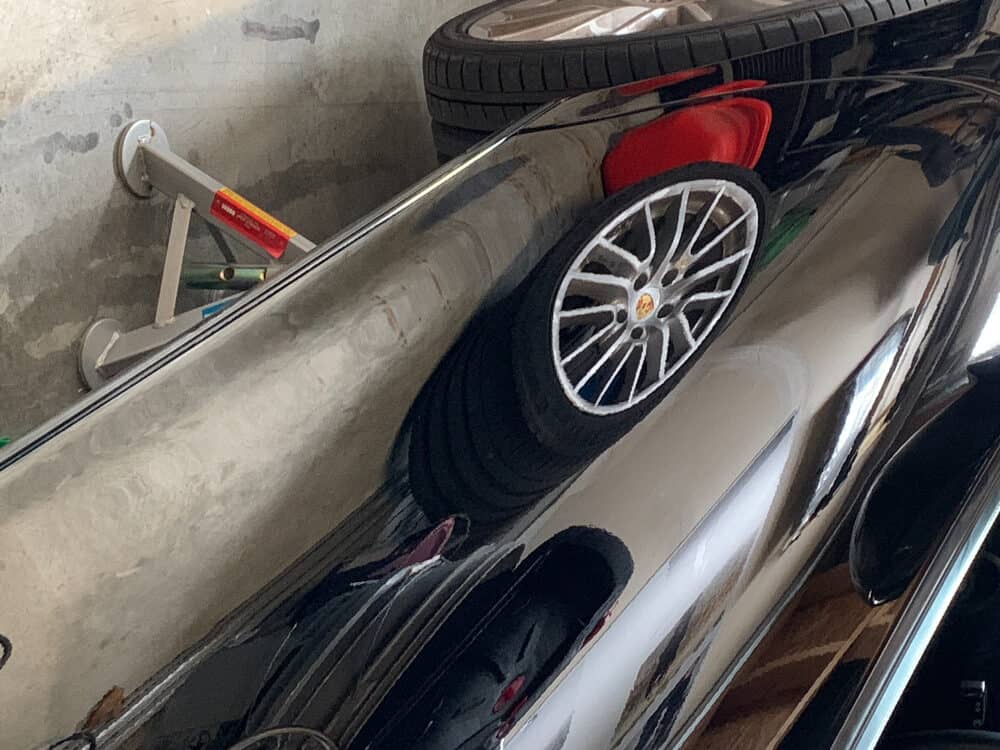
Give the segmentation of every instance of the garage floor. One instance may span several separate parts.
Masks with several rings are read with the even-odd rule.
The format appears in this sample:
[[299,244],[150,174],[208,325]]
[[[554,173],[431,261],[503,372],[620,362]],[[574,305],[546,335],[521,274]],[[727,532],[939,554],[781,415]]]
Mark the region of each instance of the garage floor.
[[468,0],[338,2],[212,0],[81,0],[35,5],[26,16],[22,2],[0,0],[0,14],[9,20],[0,31],[4,58],[0,80],[0,363],[0,437],[17,437],[62,410],[82,394],[75,361],[81,334],[95,317],[116,317],[132,327],[150,323],[170,214],[163,198],[143,204],[129,197],[112,176],[112,151],[118,131],[133,118],[151,118],[163,124],[176,151],[318,243],[435,167],[418,65],[424,40],[440,22],[473,4]]

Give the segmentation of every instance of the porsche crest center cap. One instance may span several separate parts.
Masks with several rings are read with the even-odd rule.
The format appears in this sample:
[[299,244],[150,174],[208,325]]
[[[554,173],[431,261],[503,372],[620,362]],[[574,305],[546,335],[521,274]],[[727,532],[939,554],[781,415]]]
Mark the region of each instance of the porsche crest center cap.
[[637,320],[643,320],[649,316],[653,311],[655,307],[655,302],[652,295],[647,292],[641,295],[637,301],[635,311]]

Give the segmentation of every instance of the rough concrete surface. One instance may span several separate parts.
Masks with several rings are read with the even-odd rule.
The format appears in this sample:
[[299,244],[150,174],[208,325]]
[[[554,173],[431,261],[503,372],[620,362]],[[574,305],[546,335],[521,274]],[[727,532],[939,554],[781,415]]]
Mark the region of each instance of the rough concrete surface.
[[[499,299],[515,288],[534,264],[602,193],[598,163],[606,148],[610,127],[599,123],[579,135],[549,130],[513,140],[438,186],[425,202],[415,203],[285,289],[280,290],[200,344],[0,473],[0,632],[11,639],[14,655],[0,674],[0,749],[26,748],[68,734],[114,684],[122,687],[132,701],[147,678],[207,635],[212,627],[262,586],[348,519],[367,515],[399,447],[400,430],[423,383],[485,299]],[[370,518],[361,525],[388,543],[385,555],[403,540]]]
[[17,437],[63,409],[81,394],[75,358],[81,334],[95,317],[116,317],[130,327],[151,323],[171,204],[161,197],[145,203],[130,197],[113,177],[112,152],[117,133],[132,119],[151,118],[163,125],[175,151],[253,200],[314,241],[320,241],[428,172],[435,165],[421,88],[419,60],[423,42],[437,24],[472,4],[467,0],[429,0],[415,5],[392,0],[321,3],[304,1],[82,0],[30,5],[0,0],[2,49],[0,91],[0,436]]

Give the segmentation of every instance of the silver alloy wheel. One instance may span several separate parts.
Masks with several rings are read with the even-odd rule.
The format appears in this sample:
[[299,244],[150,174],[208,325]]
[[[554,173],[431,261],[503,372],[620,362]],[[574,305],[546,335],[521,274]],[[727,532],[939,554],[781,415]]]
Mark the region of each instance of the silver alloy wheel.
[[473,38],[502,42],[530,42],[553,41],[623,35],[709,22],[725,17],[735,17],[785,5],[788,0],[672,0],[521,0],[482,16],[469,26],[468,33]]
[[698,179],[675,184],[651,193],[609,221],[578,254],[564,276],[557,291],[551,323],[551,350],[559,381],[567,398],[583,412],[598,415],[618,414],[635,406],[665,383],[699,350],[738,292],[747,272],[760,229],[757,201],[744,187],[724,179]]

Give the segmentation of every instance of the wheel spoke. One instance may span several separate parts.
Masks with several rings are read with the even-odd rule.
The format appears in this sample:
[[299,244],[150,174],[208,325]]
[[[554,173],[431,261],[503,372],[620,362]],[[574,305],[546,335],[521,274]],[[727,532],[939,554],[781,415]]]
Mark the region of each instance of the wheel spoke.
[[600,323],[609,314],[613,317],[619,308],[616,305],[606,304],[561,311],[558,315],[560,328],[572,325],[595,324]]
[[606,239],[602,238],[598,242],[593,255],[612,262],[624,263],[631,271],[633,276],[638,275],[641,269],[641,262],[637,257],[628,251]]
[[646,200],[644,204],[644,213],[647,229],[649,244],[649,251],[644,264],[647,266],[652,263],[656,253],[657,245],[657,240],[650,201]]
[[683,312],[677,312],[668,324],[671,330],[671,335],[679,338],[683,343],[685,348],[684,353],[691,351],[695,346],[695,340],[691,330],[689,322]]
[[685,24],[712,21],[713,15],[701,5],[702,0],[661,0],[652,7],[626,0],[523,0],[487,14],[473,23],[470,32],[473,37],[498,41],[554,41],[566,39],[591,39],[674,27]]
[[628,360],[633,350],[630,348],[626,348],[624,355],[608,379],[595,401],[595,405],[599,405],[607,393],[609,389]]
[[544,9],[539,7],[523,8],[516,6],[505,9],[489,27],[487,38],[498,41],[528,41],[538,38],[553,40],[585,30],[589,24],[599,19],[606,11],[587,2],[577,2],[569,0],[564,7],[563,2],[555,3]]
[[[662,9],[656,8],[651,8],[641,12],[637,15],[623,21],[609,31],[613,35],[641,32],[649,26],[646,19],[651,19],[655,20],[661,13]],[[608,19],[614,21],[612,16]]]
[[699,211],[695,218],[698,222],[695,230],[683,251],[683,255],[690,255],[694,246],[701,235],[711,215],[715,210],[725,191],[722,187],[715,195],[711,203],[703,206]]
[[663,256],[659,261],[658,266],[654,274],[654,278],[660,278],[674,258],[678,249],[686,220],[687,212],[687,206],[690,190],[686,185],[681,194],[677,211],[676,224],[670,244]]
[[686,11],[692,18],[692,23],[703,23],[712,21],[714,19],[706,9],[696,2],[693,2],[682,5],[681,10]]
[[631,288],[629,281],[623,278],[606,274],[601,274],[580,271],[570,274],[567,295],[578,293],[590,296],[601,302],[608,302],[616,300],[628,299],[628,295]]
[[751,249],[747,248],[723,258],[697,271],[691,275],[683,277],[680,285],[682,290],[690,288],[710,278],[723,272],[733,265],[740,261],[749,254]]
[[682,300],[679,308],[683,310],[698,303],[711,302],[728,299],[733,294],[732,290],[727,289],[725,290],[706,292],[700,292],[692,295]]
[[612,344],[583,377],[583,378],[573,386],[578,395],[580,391],[601,368],[605,365],[612,355],[616,352],[623,342],[627,341],[628,335],[623,332]]
[[663,378],[665,376],[667,369],[669,349],[671,338],[669,327],[661,328],[663,340],[660,356],[659,378]]
[[565,366],[587,349],[598,341],[606,334],[615,328],[622,326],[616,320],[612,320],[611,322],[599,330],[587,339],[567,356],[561,360],[561,365]]
[[748,210],[734,220],[722,230],[705,246],[696,253],[691,254],[696,258],[702,256],[720,242],[727,236],[744,222],[752,212]]
[[669,327],[663,326],[655,330],[655,334],[650,336],[646,362],[649,379],[655,382],[663,378],[667,369],[670,335]]
[[641,345],[640,352],[640,356],[639,361],[636,366],[635,375],[634,375],[627,402],[630,406],[633,403],[638,385],[642,376],[647,354],[647,345],[645,342]]

